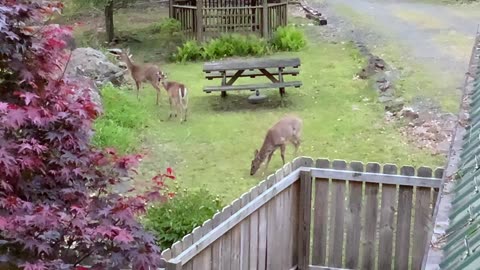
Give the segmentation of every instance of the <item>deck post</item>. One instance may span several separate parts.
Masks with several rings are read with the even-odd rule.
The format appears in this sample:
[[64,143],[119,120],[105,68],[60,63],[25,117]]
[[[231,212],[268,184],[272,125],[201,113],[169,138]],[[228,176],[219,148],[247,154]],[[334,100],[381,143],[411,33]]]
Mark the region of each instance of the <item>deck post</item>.
[[172,18],[173,18],[173,8],[174,0],[169,0],[169,17]]
[[312,177],[310,171],[302,171],[300,174],[300,194],[301,194],[299,203],[298,238],[298,270],[307,270],[309,266],[310,248],[310,234],[311,214],[312,192]]
[[202,42],[203,40],[203,0],[197,0],[196,3],[196,38],[198,42]]
[[269,29],[268,14],[268,0],[263,0],[262,5],[263,3],[262,12],[262,35],[264,39],[268,38]]

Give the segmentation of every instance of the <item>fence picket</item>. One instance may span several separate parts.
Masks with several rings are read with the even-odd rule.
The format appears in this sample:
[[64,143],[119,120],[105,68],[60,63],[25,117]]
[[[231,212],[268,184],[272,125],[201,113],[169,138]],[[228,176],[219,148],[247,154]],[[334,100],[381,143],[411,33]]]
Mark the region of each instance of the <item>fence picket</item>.
[[[312,264],[317,265],[326,265],[327,238],[328,220],[328,206],[329,184],[329,179],[324,179],[316,178],[315,183],[314,216],[313,242],[312,255]],[[316,168],[330,168],[330,161],[327,159],[318,159],[316,162]]]
[[[240,223],[231,230],[231,246],[230,265],[230,269],[233,270],[238,270],[240,269],[240,265],[241,243],[241,223]],[[240,199],[236,199],[232,204],[232,214],[237,212],[237,211],[241,209],[242,203]]]
[[[328,260],[328,265],[334,267],[342,267],[343,248],[344,232],[345,201],[345,197],[346,181],[342,180],[332,179],[332,188],[331,190],[332,194],[331,204],[333,204],[331,208],[330,221],[330,232]],[[346,170],[348,164],[343,160],[334,160],[332,164],[332,168],[339,170]]]
[[[182,251],[186,249],[193,244],[193,236],[192,234],[188,234],[182,238]],[[181,268],[184,270],[193,270],[193,262],[194,261],[190,260]]]
[[[258,258],[259,251],[258,246],[258,232],[259,228],[258,224],[259,211],[256,211],[250,215],[250,238],[249,236],[250,244],[249,251],[250,257],[248,269],[253,270],[257,270]],[[258,186],[250,190],[251,201],[252,200],[258,196],[259,192],[259,188]]]
[[[222,243],[221,242],[222,247],[220,251],[221,255],[221,261],[220,266],[222,270],[230,270],[231,268],[230,262],[232,259],[231,255],[232,245],[232,230],[230,230],[220,239]],[[232,215],[233,211],[233,206],[232,204],[230,205],[225,207],[222,211],[224,214],[226,219]]]
[[[414,220],[412,252],[412,269],[421,269],[423,257],[425,249],[427,242],[427,238],[431,223],[430,199],[431,195],[431,188],[421,187],[416,187],[415,204],[415,213]],[[424,167],[420,167],[417,172],[419,177],[432,177],[432,169]]]
[[[380,217],[379,232],[379,243],[378,270],[390,270],[392,267],[392,255],[394,235],[394,220],[396,208],[397,196],[397,185],[392,185],[382,184],[381,205]],[[392,175],[397,174],[397,168],[395,165],[385,164],[383,169],[383,173]]]
[[[259,227],[258,232],[258,270],[265,270],[266,264],[267,238],[266,240],[267,234],[267,229],[268,221],[267,216],[268,204],[266,204],[258,210],[259,215],[258,218]],[[265,180],[260,184],[260,191],[259,189],[260,194],[264,192],[267,188],[267,184]]]
[[[396,269],[408,269],[409,263],[410,239],[411,215],[412,203],[413,191],[413,187],[409,186],[401,185],[399,188],[398,203],[397,226],[395,246],[395,260],[394,264]],[[415,171],[413,167],[409,166],[405,166],[401,168],[401,175],[406,175],[411,176],[415,175]]]
[[[240,251],[240,265],[239,269],[242,270],[248,270],[249,268],[249,260],[250,256],[251,256],[249,251],[250,245],[250,218],[246,218],[241,224],[241,228]],[[241,206],[243,207],[249,203],[251,199],[251,192],[243,194],[240,198],[241,202]]]
[[[349,200],[347,216],[346,231],[346,268],[356,269],[359,263],[360,245],[361,219],[363,188],[363,183],[361,182],[349,181]],[[364,167],[363,163],[359,162],[352,162],[350,165],[351,170],[359,172],[364,172]]]
[[[208,247],[193,259],[193,269],[196,270],[206,270],[211,269],[211,252],[212,248]],[[199,240],[207,233],[212,229],[212,220],[206,220],[202,226],[198,228],[193,231],[193,241],[195,242]]]
[[[362,269],[374,269],[376,254],[376,236],[377,228],[378,206],[378,202],[379,184],[375,183],[371,183],[365,182],[365,217],[364,234],[362,252]],[[366,166],[366,171],[373,173],[380,173],[380,165],[377,163],[368,163]]]

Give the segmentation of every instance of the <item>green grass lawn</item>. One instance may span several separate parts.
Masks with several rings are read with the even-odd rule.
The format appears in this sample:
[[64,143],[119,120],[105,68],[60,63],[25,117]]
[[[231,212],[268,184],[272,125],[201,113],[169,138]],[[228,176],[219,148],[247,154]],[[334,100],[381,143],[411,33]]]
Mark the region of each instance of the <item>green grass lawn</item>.
[[[166,92],[161,92],[161,106],[155,106],[155,92],[151,86],[145,86],[140,93],[141,98],[137,102],[132,86],[119,90],[112,88],[103,90],[106,115],[96,123],[97,132],[96,143],[102,146],[113,146],[127,152],[138,151],[146,154],[140,169],[137,185],[147,180],[156,173],[170,166],[176,171],[180,185],[189,188],[206,187],[215,193],[222,195],[226,203],[240,195],[262,179],[261,172],[255,177],[249,176],[250,163],[255,149],[260,147],[268,128],[284,115],[291,113],[298,115],[304,119],[303,143],[298,155],[365,161],[391,162],[400,165],[443,165],[443,158],[431,155],[409,145],[393,126],[383,122],[383,109],[368,82],[354,79],[354,75],[360,68],[363,61],[352,45],[311,44],[299,53],[278,54],[273,57],[300,57],[302,62],[300,75],[296,78],[303,82],[303,88],[288,88],[283,106],[277,90],[267,90],[261,92],[268,95],[268,101],[262,104],[252,105],[247,102],[248,91],[230,93],[225,100],[215,93],[207,94],[202,91],[203,86],[220,84],[219,80],[207,81],[202,72],[202,63],[160,65],[168,74],[170,79],[185,83],[189,90],[189,117],[185,125],[176,120],[167,121],[168,103]],[[280,156],[277,152],[271,161],[269,175],[282,165]],[[288,146],[286,157],[289,161],[293,158],[293,147]],[[243,79],[251,84],[254,79]]]

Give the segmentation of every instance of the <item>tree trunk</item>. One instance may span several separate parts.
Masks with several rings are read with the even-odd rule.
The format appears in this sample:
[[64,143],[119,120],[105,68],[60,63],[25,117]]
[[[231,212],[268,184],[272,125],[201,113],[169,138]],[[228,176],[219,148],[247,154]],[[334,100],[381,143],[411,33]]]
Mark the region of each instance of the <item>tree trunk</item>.
[[114,8],[113,10],[114,5],[113,0],[108,0],[105,6],[105,23],[107,38],[107,42],[112,42],[114,38],[114,32],[113,13]]

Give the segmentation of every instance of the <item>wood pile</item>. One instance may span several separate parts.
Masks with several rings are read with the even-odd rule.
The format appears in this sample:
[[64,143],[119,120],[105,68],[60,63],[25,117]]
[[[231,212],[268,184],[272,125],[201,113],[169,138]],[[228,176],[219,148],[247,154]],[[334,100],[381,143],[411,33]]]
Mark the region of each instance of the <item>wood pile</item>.
[[306,2],[307,1],[300,0],[298,1],[292,1],[288,3],[300,5],[306,14],[306,18],[314,21],[319,25],[327,25],[327,20],[326,18],[322,16],[321,12],[309,6]]

